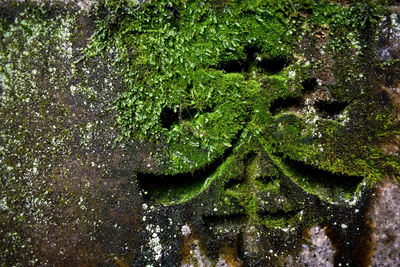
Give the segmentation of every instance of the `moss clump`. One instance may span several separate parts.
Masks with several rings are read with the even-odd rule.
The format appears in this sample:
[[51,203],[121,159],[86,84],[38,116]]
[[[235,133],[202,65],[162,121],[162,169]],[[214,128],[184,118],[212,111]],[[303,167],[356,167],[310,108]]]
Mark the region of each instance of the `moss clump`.
[[[165,172],[172,173],[191,171],[200,167],[219,156],[232,145],[233,141],[248,120],[255,95],[260,92],[259,77],[267,75],[258,62],[278,58],[285,61],[291,57],[293,43],[288,33],[290,26],[280,12],[270,12],[277,8],[271,3],[260,3],[252,1],[232,2],[220,5],[211,2],[195,1],[155,1],[124,12],[110,21],[119,20],[113,28],[109,21],[101,25],[96,36],[94,47],[116,46],[120,54],[119,62],[125,79],[129,85],[129,90],[118,99],[117,108],[119,115],[118,122],[122,129],[122,137],[147,139],[168,143],[169,148],[168,159],[169,164]],[[115,10],[122,10],[123,3],[118,4],[112,1],[107,3],[106,7],[113,15]],[[167,117],[169,127],[164,126],[163,117]]]
[[[120,140],[139,139],[160,144],[163,148],[161,153],[156,155],[158,166],[157,172],[166,175],[193,172],[207,166],[233,149],[233,154],[238,153],[236,147],[247,146],[246,151],[255,151],[259,145],[267,156],[280,171],[280,175],[287,176],[308,191],[325,199],[340,199],[352,196],[354,188],[327,193],[323,190],[315,190],[315,183],[303,182],[309,179],[288,166],[286,159],[303,162],[318,169],[349,177],[362,177],[371,181],[384,176],[389,163],[392,169],[399,169],[377,149],[382,136],[389,135],[393,128],[389,118],[389,109],[376,109],[378,103],[369,99],[372,88],[366,74],[370,70],[365,59],[370,57],[371,51],[360,43],[370,44],[373,40],[367,37],[373,30],[379,18],[374,14],[380,11],[380,6],[373,4],[355,3],[347,6],[323,1],[218,1],[177,1],[151,1],[140,6],[124,1],[107,1],[103,6],[106,17],[100,21],[88,54],[115,48],[118,54],[117,63],[129,89],[117,100],[116,107],[121,134]],[[325,117],[306,101],[309,93],[304,82],[308,79],[314,79],[315,69],[327,66],[337,82],[324,88],[333,100],[344,105],[344,110],[334,117]],[[304,54],[299,47],[307,34],[319,26],[328,32],[322,48],[326,65],[322,65],[322,59],[316,59],[312,53]],[[212,176],[204,177],[204,181],[176,192],[161,190],[180,202],[193,197],[204,190],[217,176],[226,181],[230,175],[220,174],[226,169],[222,167]],[[289,106],[279,110],[277,114],[270,112],[276,102],[284,102],[295,98],[303,101],[296,110]],[[252,204],[250,193],[245,193],[245,199]],[[363,127],[365,132],[354,131],[358,127]],[[258,142],[246,142],[251,137]],[[344,64],[347,59],[355,64]],[[247,163],[242,160],[243,171]],[[368,108],[374,109],[372,117]]]

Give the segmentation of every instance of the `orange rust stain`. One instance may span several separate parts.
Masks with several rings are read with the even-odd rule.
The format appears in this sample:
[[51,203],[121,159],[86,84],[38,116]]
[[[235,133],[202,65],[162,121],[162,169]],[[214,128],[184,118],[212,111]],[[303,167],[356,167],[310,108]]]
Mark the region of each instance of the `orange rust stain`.
[[230,244],[227,242],[226,242],[222,244],[220,253],[219,258],[224,259],[228,265],[228,266],[235,267],[239,267],[243,266],[243,264],[239,258],[238,254],[237,243],[238,242],[234,242],[234,244]]

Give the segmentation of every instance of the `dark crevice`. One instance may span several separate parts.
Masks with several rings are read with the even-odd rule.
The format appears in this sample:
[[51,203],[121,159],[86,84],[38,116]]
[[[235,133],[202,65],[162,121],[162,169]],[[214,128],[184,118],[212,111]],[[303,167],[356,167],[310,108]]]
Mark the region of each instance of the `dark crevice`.
[[250,63],[254,63],[257,57],[261,52],[261,48],[255,47],[246,47],[245,51],[247,56],[247,61]]
[[303,14],[307,16],[311,16],[313,14],[313,10],[312,7],[306,4],[303,7],[298,10],[298,14],[299,13]]
[[14,8],[4,7],[5,6],[1,7],[0,8],[0,21],[3,21],[4,23],[4,25],[8,25],[12,23],[15,18],[18,14],[18,10]]
[[168,11],[175,20],[179,20],[180,18],[180,11],[174,6],[167,6],[167,9]]
[[261,49],[258,47],[246,47],[245,50],[246,57],[244,58],[222,62],[220,63],[219,68],[226,71],[226,72],[231,73],[249,72],[254,66],[262,69],[262,70],[271,74],[279,73],[280,71],[290,63],[287,57],[276,57],[265,59],[261,59],[261,61],[256,61],[257,56],[261,54]]
[[352,191],[356,189],[357,185],[361,183],[364,177],[360,176],[351,176],[342,174],[334,173],[324,170],[319,169],[313,166],[308,165],[302,162],[293,160],[286,158],[284,161],[285,163],[296,175],[305,179],[311,184],[319,184],[325,188],[334,189],[343,189],[347,191]]
[[168,11],[171,24],[172,25],[177,28],[179,27],[179,22],[181,17],[181,13],[178,8],[174,5],[170,6],[166,6],[166,8]]
[[254,151],[250,151],[250,152],[246,154],[243,160],[245,166],[248,166],[257,156],[257,155]]
[[302,82],[303,89],[303,93],[309,93],[313,91],[315,91],[316,87],[317,87],[318,83],[316,78],[309,78]]
[[332,117],[341,113],[348,105],[348,103],[346,102],[339,102],[335,101],[331,102],[321,101],[317,101],[314,106],[320,112],[323,117]]
[[275,115],[281,112],[282,111],[290,109],[290,108],[301,107],[302,103],[302,98],[300,97],[296,97],[292,98],[288,98],[282,99],[284,98],[279,98],[271,103],[271,105],[269,109],[272,115]]
[[180,120],[189,120],[193,118],[198,112],[198,110],[194,109],[186,108],[182,110],[180,114]]
[[244,180],[234,179],[230,179],[229,181],[225,183],[225,187],[226,189],[230,189],[232,190],[237,189],[238,186],[244,182]]
[[380,90],[373,95],[374,99],[377,103],[379,103],[383,106],[389,105],[391,102],[390,97],[388,93],[389,92],[383,91],[385,90]]
[[201,188],[207,178],[213,175],[221,164],[226,161],[227,157],[232,154],[233,147],[238,140],[242,132],[240,130],[232,142],[232,146],[224,152],[223,156],[218,158],[209,164],[200,169],[191,172],[174,174],[175,175],[168,175],[149,173],[137,173],[137,178],[140,188],[149,193],[144,196],[148,199],[167,199],[171,201],[179,200],[181,196],[188,193]]
[[172,175],[160,175],[148,173],[138,173],[137,176],[138,181],[141,188],[149,193],[149,198],[159,199],[167,196],[170,200],[178,199],[180,195],[187,193],[190,189],[197,186],[201,186],[207,178],[211,176],[216,170],[222,162],[222,159],[219,159],[210,164],[205,167],[194,172],[188,173],[184,173]]
[[240,60],[232,60],[224,62],[221,63],[219,67],[221,69],[228,73],[236,73],[247,72],[249,68],[249,62],[244,59]]
[[[300,109],[303,105],[304,100],[302,96],[297,97],[279,98],[272,102],[269,109],[272,115],[276,115],[282,111],[288,110],[291,109]],[[302,82],[303,90],[303,95],[315,91],[317,84],[318,86],[317,79],[315,78],[310,78]],[[328,107],[326,111],[329,111]],[[322,107],[322,109],[324,108],[326,107]]]
[[287,211],[281,210],[277,210],[273,212],[269,211],[263,211],[259,212],[259,215],[262,216],[268,217],[272,219],[280,219],[284,218],[285,219],[289,219],[294,217],[301,211],[300,209],[298,210]]
[[248,68],[247,62],[244,60],[231,60],[233,61],[223,62],[220,67],[220,68],[226,72],[229,73],[233,73],[246,72]]
[[239,212],[239,214],[219,215],[211,215],[203,216],[203,220],[206,224],[211,226],[216,225],[220,225],[227,224],[232,225],[236,223],[237,224],[239,224],[247,220],[247,216],[244,214],[240,214]]
[[171,129],[172,125],[179,122],[179,112],[165,106],[160,115],[161,125],[162,127],[167,129]]
[[274,176],[263,175],[258,178],[256,179],[258,180],[265,184],[274,183],[276,179],[277,181],[278,179],[278,178]]
[[279,73],[285,67],[289,64],[289,60],[287,58],[283,57],[274,57],[276,58],[265,59],[261,60],[257,65],[265,71],[272,74]]
[[257,56],[261,50],[259,48],[255,47],[246,47],[245,51],[246,57],[247,58],[233,60],[222,62],[220,64],[219,68],[223,70],[228,73],[232,73],[249,72],[250,67],[255,64],[255,60]]

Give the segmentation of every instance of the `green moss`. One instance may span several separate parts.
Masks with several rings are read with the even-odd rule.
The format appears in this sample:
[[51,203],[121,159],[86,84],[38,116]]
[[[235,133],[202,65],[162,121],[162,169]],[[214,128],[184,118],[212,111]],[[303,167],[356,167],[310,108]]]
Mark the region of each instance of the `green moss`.
[[[234,156],[230,155],[215,171],[207,176],[202,177],[202,179],[197,179],[200,177],[195,177],[195,181],[183,183],[172,188],[173,187],[168,186],[168,182],[166,182],[166,186],[160,186],[153,189],[151,193],[153,197],[157,199],[161,203],[165,205],[177,204],[182,203],[191,199],[197,196],[205,191],[216,180],[224,180],[235,179],[241,174]],[[188,178],[189,178],[191,174],[188,174]]]
[[[293,43],[287,35],[288,26],[279,13],[273,14],[268,9],[273,8],[271,4],[248,1],[220,6],[200,1],[159,1],[149,3],[132,12],[118,15],[119,24],[112,29],[107,22],[100,26],[93,46],[115,45],[120,53],[119,62],[130,88],[118,101],[117,108],[119,115],[118,121],[122,129],[122,136],[130,138],[139,138],[167,143],[170,148],[168,173],[184,172],[196,169],[219,156],[227,149],[248,119],[248,112],[252,107],[253,96],[261,91],[257,76],[250,78],[244,72],[228,73],[225,69],[231,64],[244,64],[250,70],[257,72],[258,68],[250,57],[256,56],[258,60],[267,60],[273,58],[290,58]],[[178,117],[169,128],[163,127],[162,115],[167,111]],[[113,2],[106,5],[112,14],[122,6]],[[185,158],[190,158],[194,164],[189,163]],[[248,54],[250,50],[255,50],[254,54]]]
[[258,189],[262,192],[267,192],[278,195],[276,194],[280,193],[280,179],[274,179],[267,183],[258,181],[254,181],[254,183]]
[[272,216],[268,216],[264,218],[263,217],[262,224],[265,226],[269,228],[286,229],[287,229],[291,228],[295,226],[299,223],[299,219],[298,217],[288,218],[277,218]]
[[[97,53],[112,54],[128,87],[115,104],[121,134],[120,141],[139,141],[157,143],[160,153],[154,151],[157,172],[167,179],[170,174],[185,173],[190,181],[191,173],[221,160],[221,165],[205,177],[172,187],[164,186],[156,187],[149,194],[163,204],[202,203],[197,219],[206,214],[244,215],[253,224],[285,230],[323,221],[320,211],[302,210],[308,199],[303,191],[316,195],[323,202],[348,204],[349,200],[356,200],[363,184],[370,184],[387,176],[399,177],[400,165],[398,158],[384,155],[380,145],[400,133],[398,123],[393,115],[394,106],[378,94],[370,64],[384,68],[398,63],[394,61],[376,64],[373,60],[374,32],[379,6],[364,4],[343,5],[324,1],[153,1],[137,7],[133,1],[106,1],[91,47],[87,52],[89,56]],[[41,248],[28,239],[27,231],[36,231],[35,226],[49,236],[53,223],[76,220],[76,225],[86,230],[95,225],[99,232],[104,228],[98,224],[96,211],[87,205],[89,196],[95,196],[90,185],[74,190],[73,175],[81,175],[63,169],[56,175],[57,166],[75,159],[72,151],[92,148],[89,144],[94,127],[103,128],[91,122],[76,130],[75,120],[64,97],[94,101],[96,106],[112,98],[98,96],[110,85],[109,81],[95,80],[96,91],[91,90],[88,72],[97,72],[98,68],[70,73],[72,57],[67,48],[75,39],[73,28],[76,22],[75,16],[51,14],[32,7],[12,21],[0,12],[0,29],[1,43],[0,60],[1,114],[0,179],[2,183],[0,209],[8,225],[4,230],[1,258],[12,263],[21,256],[34,262]],[[296,98],[303,100],[309,96],[302,84],[307,78],[318,78],[317,70],[324,67],[333,79],[325,89],[331,100],[349,104],[338,116],[323,116],[309,104],[303,102],[297,106],[285,106],[274,114],[271,108],[280,101]],[[355,186],[345,187],[345,180],[337,186],[329,187],[330,181],[318,182],[292,166],[292,160],[349,179],[361,178]],[[67,218],[63,214],[56,218],[46,215],[53,204],[63,209],[84,211],[82,216]],[[306,54],[323,42],[324,59]],[[313,36],[320,28],[327,33],[326,39],[315,40]],[[291,180],[303,190],[284,191]],[[80,159],[78,165],[94,167],[95,163]],[[103,114],[107,103],[91,112]],[[72,149],[71,145],[78,135],[82,142]],[[272,61],[282,67],[268,68]],[[75,79],[84,79],[81,85],[75,84]],[[141,157],[146,152],[140,151],[135,156]],[[308,45],[306,52],[298,47]],[[311,44],[303,44],[309,38]]]
[[[211,178],[169,193],[164,202],[174,199],[185,201],[204,191],[211,181],[247,178],[245,185],[239,187],[241,193],[233,193],[250,214],[255,215],[253,191],[262,191],[266,188],[277,190],[272,184],[261,186],[256,179],[268,176],[289,177],[307,191],[328,200],[352,198],[353,191],[324,191],[288,166],[286,159],[307,163],[315,168],[350,177],[364,177],[366,182],[376,180],[385,175],[389,160],[376,148],[383,136],[390,136],[394,126],[390,121],[390,108],[376,109],[377,102],[368,98],[372,91],[367,75],[369,63],[364,60],[372,54],[366,47],[359,44],[372,42],[368,35],[374,31],[380,10],[377,4],[355,3],[347,6],[324,1],[234,1],[210,2],[209,1],[152,1],[137,7],[131,2],[107,1],[103,7],[108,12],[106,18],[100,21],[88,54],[106,51],[108,47],[116,48],[119,57],[116,61],[129,88],[118,100],[116,106],[121,134],[120,140],[139,139],[160,144],[164,149],[156,157],[160,173],[166,174],[189,173],[207,166],[233,149],[234,158],[229,160],[240,163],[232,172],[222,165]],[[314,55],[297,55],[302,39],[316,28],[322,28],[328,33],[323,49],[336,83],[327,88],[335,101],[350,104],[337,118],[326,118],[308,106],[293,113],[289,107],[276,114],[271,114],[270,108],[278,101],[294,98],[305,100],[303,81],[313,77],[314,69],[327,66],[319,59],[313,59]],[[259,170],[256,162],[246,162],[245,155],[253,151],[266,154],[276,168]],[[273,63],[283,65],[277,69],[267,67]],[[165,189],[158,194],[162,200]],[[362,132],[354,131],[358,127],[362,127]],[[392,169],[398,168],[391,163]]]

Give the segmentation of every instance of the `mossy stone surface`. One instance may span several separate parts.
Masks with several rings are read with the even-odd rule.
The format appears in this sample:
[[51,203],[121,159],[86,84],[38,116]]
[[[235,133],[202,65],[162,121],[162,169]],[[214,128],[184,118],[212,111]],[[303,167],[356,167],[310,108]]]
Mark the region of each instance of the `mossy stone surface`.
[[[192,261],[241,263],[245,265],[278,265],[286,255],[300,255],[306,229],[319,224],[331,227],[341,238],[335,264],[356,263],[356,256],[352,254],[363,229],[362,213],[369,190],[377,182],[400,174],[399,154],[395,143],[399,134],[399,103],[396,99],[397,73],[400,66],[393,47],[386,48],[388,56],[378,47],[391,43],[395,35],[386,37],[378,30],[384,27],[398,28],[398,15],[387,10],[388,3],[357,1],[348,4],[337,1],[162,1],[139,2],[135,1],[102,1],[88,13],[61,3],[54,5],[8,1],[0,6],[0,123],[0,213],[1,263],[8,265],[62,264],[66,263],[169,266]],[[226,250],[227,244],[233,244],[234,250]]]

